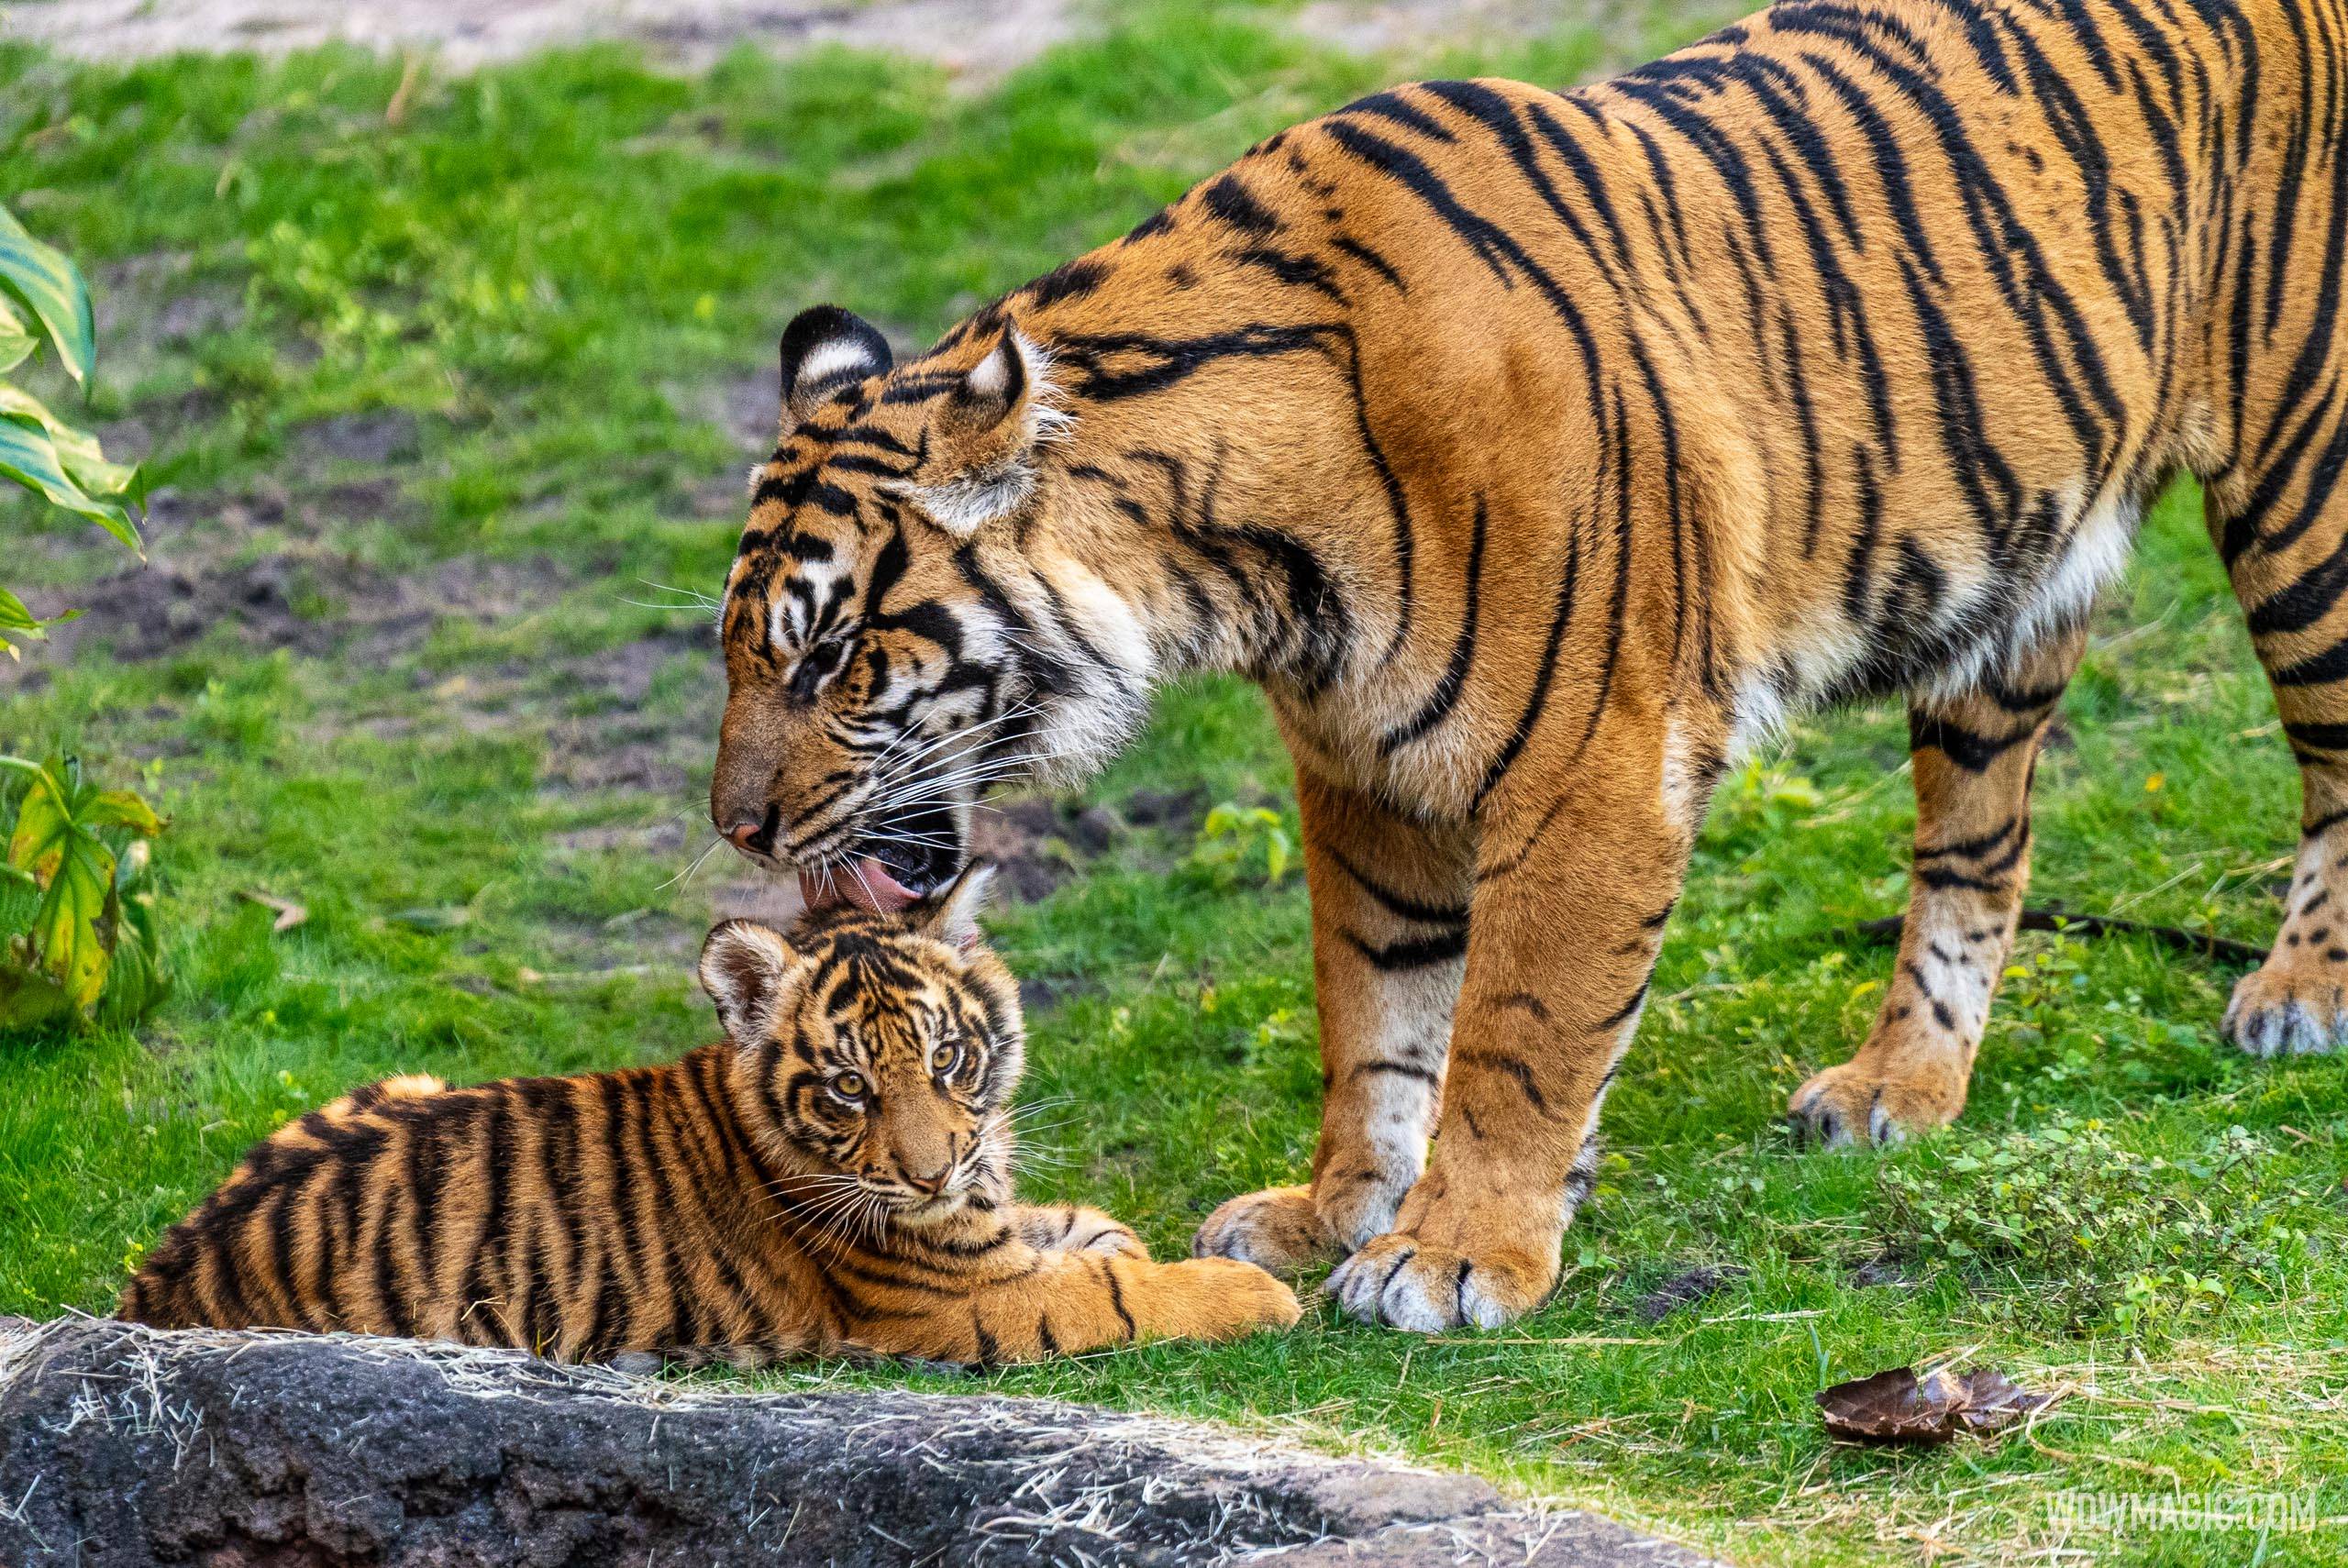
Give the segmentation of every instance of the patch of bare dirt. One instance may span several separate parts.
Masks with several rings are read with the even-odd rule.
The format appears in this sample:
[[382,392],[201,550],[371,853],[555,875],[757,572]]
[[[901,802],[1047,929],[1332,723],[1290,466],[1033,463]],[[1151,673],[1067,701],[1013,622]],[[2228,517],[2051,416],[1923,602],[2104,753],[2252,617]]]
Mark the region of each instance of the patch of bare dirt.
[[[648,792],[679,803],[681,823],[699,817],[691,807],[704,791],[724,695],[722,672],[704,630],[681,624],[628,642],[559,658],[520,660],[441,678],[419,668],[415,682],[429,702],[422,712],[395,712],[365,718],[360,726],[378,739],[398,739],[426,732],[493,734],[526,726],[544,737],[542,789],[562,797]],[[569,578],[554,573],[543,592],[512,590],[515,573],[497,563],[450,562],[426,580],[469,575],[485,576],[472,594],[449,600],[452,613],[477,613],[493,624],[545,607],[569,585]],[[682,844],[681,832],[590,825],[565,835],[559,846],[591,853],[628,845],[651,850]],[[683,700],[653,691],[673,666],[684,668]],[[386,624],[404,625],[395,614]]]
[[373,410],[331,416],[299,426],[293,436],[294,459],[304,467],[338,462],[378,467],[415,458],[420,450],[420,428],[415,415],[404,410]]
[[[1356,53],[1393,57],[1401,71],[1446,56],[1472,59],[1478,50],[1504,48],[1523,40],[1586,28],[1602,41],[1584,79],[1605,75],[1663,52],[1645,8],[1628,0],[1312,0],[1297,12],[1292,25],[1309,38]],[[1754,8],[1746,0],[1694,0],[1671,17],[1671,31],[1684,34],[1709,22],[1724,23]]]
[[1878,1287],[1910,1288],[1917,1283],[1916,1278],[1896,1255],[1886,1252],[1865,1259],[1846,1268],[1846,1276],[1850,1284],[1859,1288]]
[[[666,389],[670,402],[681,417],[699,420],[717,427],[737,445],[746,464],[762,461],[775,449],[780,415],[779,372],[774,363],[723,377],[714,381],[673,385]],[[743,468],[713,474],[693,488],[687,501],[694,516],[740,517],[747,513],[747,488]],[[878,324],[900,360],[914,357],[923,346],[910,331],[884,322]]]
[[556,598],[569,580],[555,563],[454,560],[415,576],[395,576],[331,549],[297,544],[238,562],[179,557],[151,548],[150,560],[73,590],[27,596],[39,613],[53,613],[70,604],[83,613],[53,632],[42,657],[61,662],[84,645],[105,645],[118,660],[142,661],[169,657],[226,625],[248,648],[265,652],[285,647],[306,657],[338,656],[379,663],[417,647],[445,616],[490,624]]
[[1205,810],[1205,796],[1199,790],[1166,791],[1145,790],[1113,807],[1041,796],[1014,797],[990,802],[974,815],[971,827],[971,853],[998,866],[997,888],[1023,902],[1040,900],[1080,875],[1137,829],[1165,826],[1179,835],[1192,830]]
[[1308,36],[1357,53],[1420,54],[1444,49],[1470,47],[1479,39],[1520,38],[1561,28],[1576,10],[1585,15],[1603,7],[1593,6],[1567,6],[1555,0],[1314,0],[1298,11],[1295,26]]
[[544,778],[548,788],[572,793],[639,792],[685,798],[697,770],[705,771],[717,730],[714,716],[707,725],[681,725],[668,719],[604,715],[595,720],[569,722],[549,734]]
[[10,6],[0,19],[0,34],[88,59],[110,61],[184,51],[283,53],[343,41],[380,51],[426,54],[445,68],[462,71],[552,48],[601,39],[635,40],[656,61],[698,71],[742,42],[785,54],[830,43],[936,60],[967,84],[991,83],[1076,30],[1080,7],[1072,0],[52,0],[44,5]]
[[91,274],[94,313],[104,350],[97,364],[100,375],[113,386],[130,387],[201,337],[237,327],[245,320],[246,304],[243,285],[202,272],[194,253],[183,250],[156,250],[99,264]]
[[685,399],[686,411],[717,425],[738,444],[746,455],[763,459],[775,447],[781,414],[778,370],[771,367],[728,378]]
[[1653,1325],[1684,1308],[1699,1305],[1712,1296],[1745,1279],[1752,1271],[1741,1265],[1700,1264],[1673,1273],[1632,1302],[1632,1311],[1643,1321]]
[[1123,830],[1123,824],[1102,807],[1082,809],[1045,797],[1026,797],[991,803],[974,813],[970,832],[972,855],[993,862],[998,867],[996,885],[1002,894],[1028,902],[1047,896],[1080,871],[1084,860],[1106,851]]

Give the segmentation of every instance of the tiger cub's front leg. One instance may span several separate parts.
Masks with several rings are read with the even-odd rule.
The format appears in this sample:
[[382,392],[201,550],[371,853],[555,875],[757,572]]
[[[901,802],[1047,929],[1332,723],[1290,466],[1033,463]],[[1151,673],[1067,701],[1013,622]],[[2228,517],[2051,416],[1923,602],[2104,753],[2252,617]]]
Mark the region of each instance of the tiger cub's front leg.
[[1792,1097],[1789,1114],[1798,1127],[1831,1144],[1882,1143],[1952,1121],[1963,1109],[1992,997],[2010,954],[2028,877],[2031,838],[2028,795],[2040,742],[2084,646],[2083,630],[2056,635],[2015,661],[2006,673],[1954,700],[1921,702],[1911,711],[1911,726],[1918,812],[1911,902],[1903,922],[1898,963],[1873,1030],[1853,1059],[1811,1077]]
[[[962,1279],[900,1261],[876,1288],[860,1286],[861,1310],[847,1325],[847,1338],[854,1348],[878,1354],[978,1364],[1026,1361],[1155,1339],[1180,1338],[1219,1341],[1294,1325],[1301,1311],[1290,1287],[1255,1266],[1221,1258],[1156,1264],[1144,1253],[1112,1250],[1116,1237],[1086,1226],[1095,1244],[1081,1251],[1039,1250],[1015,1240],[990,1251],[982,1273]],[[1013,1231],[1024,1230],[1031,1216],[1061,1214],[1064,1210],[1023,1210]]]
[[1101,1210],[1084,1206],[1069,1205],[1053,1207],[1020,1207],[1013,1220],[1019,1236],[1027,1245],[1042,1252],[1090,1253],[1147,1258],[1147,1250],[1131,1229]]
[[1467,935],[1470,850],[1463,834],[1448,834],[1399,818],[1369,799],[1300,767],[1299,803],[1310,897],[1324,1099],[1311,1185],[1273,1188],[1225,1201],[1202,1225],[1192,1246],[1196,1254],[1235,1257],[1283,1274],[1342,1255],[1390,1228],[1401,1201],[1421,1174],[1438,1109]]

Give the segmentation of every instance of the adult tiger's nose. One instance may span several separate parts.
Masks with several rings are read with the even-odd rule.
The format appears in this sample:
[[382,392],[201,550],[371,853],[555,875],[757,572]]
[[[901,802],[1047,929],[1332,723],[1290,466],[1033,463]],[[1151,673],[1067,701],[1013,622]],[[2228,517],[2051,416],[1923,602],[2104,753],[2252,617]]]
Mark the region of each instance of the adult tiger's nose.
[[724,830],[724,836],[738,849],[746,853],[766,854],[771,851],[778,813],[771,806],[766,816],[760,821],[738,821]]

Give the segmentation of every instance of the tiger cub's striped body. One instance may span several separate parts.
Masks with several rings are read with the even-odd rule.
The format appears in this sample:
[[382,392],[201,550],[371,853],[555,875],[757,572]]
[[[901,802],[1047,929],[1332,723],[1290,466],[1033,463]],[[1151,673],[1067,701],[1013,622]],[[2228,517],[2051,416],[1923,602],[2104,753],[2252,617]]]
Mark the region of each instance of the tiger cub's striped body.
[[2333,1049],[2348,1032],[2348,369],[2339,315],[2348,253],[2348,7],[2340,0],[1789,0],[1656,63],[1565,94],[1498,80],[1406,84],[1277,135],[1135,231],[989,306],[906,365],[842,312],[808,312],[785,337],[782,439],[759,477],[724,615],[730,691],[712,799],[717,825],[750,854],[917,892],[958,863],[974,785],[1021,768],[1077,772],[1114,749],[1157,681],[1197,668],[1244,671],[1268,690],[1298,770],[1326,1092],[1311,1184],[1235,1198],[1202,1229],[1201,1249],[1280,1265],[1347,1253],[1331,1286],[1349,1312],[1416,1329],[1506,1322],[1554,1286],[1563,1230],[1589,1187],[1600,1105],[1632,1038],[1710,791],[1733,756],[1791,711],[1861,693],[1909,701],[1920,812],[1912,901],[1885,1006],[1859,1053],[1796,1092],[1795,1118],[1830,1141],[1882,1141],[1958,1114],[2028,875],[2027,790],[2039,738],[2080,655],[2090,601],[2123,561],[2142,507],[2175,472],[2194,473],[2303,770],[2303,844],[2282,944],[2236,993],[2227,1032],[2254,1053]]
[[278,1131],[155,1249],[121,1297],[121,1317],[159,1326],[276,1327],[396,1334],[526,1349],[559,1359],[601,1360],[634,1351],[749,1363],[798,1353],[861,1353],[970,1362],[1024,1359],[1157,1336],[1225,1337],[1296,1320],[1293,1296],[1258,1268],[1221,1260],[1153,1264],[1131,1231],[1091,1209],[1022,1207],[1012,1200],[1009,1099],[1022,1069],[1016,990],[991,955],[945,939],[943,907],[908,918],[817,916],[789,938],[736,921],[713,933],[703,970],[733,1037],[664,1066],[449,1089],[429,1077],[399,1077],[359,1090]]

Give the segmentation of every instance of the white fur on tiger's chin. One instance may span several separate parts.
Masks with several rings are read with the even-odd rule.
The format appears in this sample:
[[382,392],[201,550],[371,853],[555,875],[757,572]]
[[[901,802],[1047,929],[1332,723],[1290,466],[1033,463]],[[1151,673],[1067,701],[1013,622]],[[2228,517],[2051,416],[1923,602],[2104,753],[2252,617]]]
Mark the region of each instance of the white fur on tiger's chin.
[[954,1189],[934,1198],[901,1207],[892,1207],[887,1209],[888,1222],[904,1229],[916,1231],[936,1225],[960,1213],[967,1206],[968,1189]]

